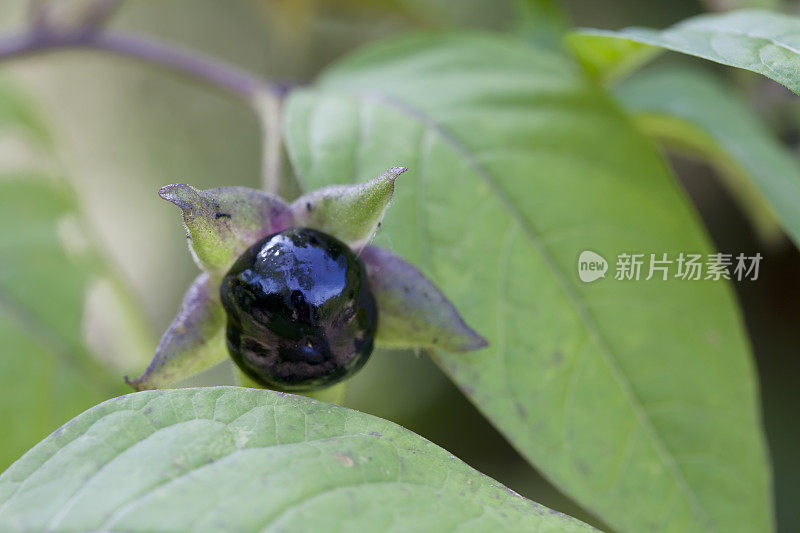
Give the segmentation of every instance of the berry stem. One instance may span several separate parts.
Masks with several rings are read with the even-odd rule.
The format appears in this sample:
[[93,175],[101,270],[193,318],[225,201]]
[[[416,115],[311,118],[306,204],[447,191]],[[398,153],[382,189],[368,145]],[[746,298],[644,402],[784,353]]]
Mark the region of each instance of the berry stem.
[[232,365],[233,370],[234,374],[234,381],[238,386],[243,387],[258,389],[264,389],[265,387],[256,381],[246,374],[240,369],[236,365]]
[[[349,383],[348,379],[325,389],[314,391],[295,393],[297,394],[342,406],[346,405],[345,404]],[[241,387],[260,389],[267,388],[251,378],[237,367],[233,364],[234,379],[236,384]]]
[[325,389],[307,392],[301,394],[306,396],[337,405],[344,406],[346,400],[349,383],[348,379]]

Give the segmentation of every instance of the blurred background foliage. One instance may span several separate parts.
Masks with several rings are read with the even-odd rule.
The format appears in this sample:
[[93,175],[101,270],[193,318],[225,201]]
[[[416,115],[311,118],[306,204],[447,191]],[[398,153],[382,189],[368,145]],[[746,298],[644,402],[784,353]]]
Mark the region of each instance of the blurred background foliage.
[[[7,433],[0,444],[0,469],[65,420],[107,395],[123,393],[122,375],[139,373],[149,359],[158,337],[173,317],[183,293],[198,271],[190,258],[176,211],[157,197],[156,190],[166,183],[187,182],[201,189],[230,184],[259,187],[260,137],[257,119],[248,109],[226,96],[148,66],[90,52],[72,51],[4,63],[1,74],[15,83],[32,100],[52,135],[53,154],[46,157],[71,184],[69,196],[85,213],[84,225],[106,251],[107,259],[89,258],[113,265],[119,276],[109,276],[105,266],[88,293],[82,325],[90,351],[111,365],[108,375],[120,385],[109,384],[102,392],[90,391],[66,405],[57,393],[41,396],[61,409],[1,407]],[[114,27],[150,35],[219,57],[275,80],[302,83],[343,53],[371,40],[415,29],[471,27],[508,32],[520,25],[520,14],[513,0],[235,0],[176,0],[164,1],[128,0],[112,23]],[[719,250],[764,254],[760,280],[736,284],[757,360],[768,437],[773,462],[779,530],[795,532],[800,525],[800,469],[798,409],[800,400],[798,347],[800,343],[800,255],[786,238],[770,243],[760,241],[735,202],[707,165],[680,154],[670,154],[677,172],[695,202]],[[425,355],[383,351],[353,380],[346,405],[397,422],[439,444],[473,466],[537,502],[601,526],[534,471],[474,409]],[[654,0],[567,0],[561,17],[573,25],[615,29],[635,24],[662,28],[699,12],[748,6],[777,7],[777,1],[722,0],[661,2]],[[722,75],[795,152],[800,139],[800,106],[798,98],[770,80],[667,53],[656,61],[687,64]],[[27,350],[21,345],[4,346],[0,368],[3,385],[35,389],[40,369],[10,360]],[[7,32],[25,24],[27,2],[8,0],[0,4],[0,27]],[[192,381],[192,385],[232,383],[231,368],[223,365]],[[129,286],[130,297],[141,301],[141,317],[112,297],[121,283]],[[6,168],[16,152],[4,143],[0,152],[0,167]],[[7,222],[0,233],[13,231]],[[544,0],[538,5],[558,9]],[[797,11],[795,4],[781,7]]]

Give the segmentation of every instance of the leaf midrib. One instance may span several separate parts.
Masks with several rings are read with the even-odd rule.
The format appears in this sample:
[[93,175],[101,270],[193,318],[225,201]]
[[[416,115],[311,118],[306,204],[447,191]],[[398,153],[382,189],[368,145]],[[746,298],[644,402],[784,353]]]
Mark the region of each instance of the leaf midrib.
[[[633,410],[642,429],[651,441],[662,461],[671,471],[677,484],[696,514],[704,516],[715,532],[718,526],[710,518],[685,476],[678,463],[655,428],[645,408],[633,389],[629,380],[618,364],[614,353],[603,337],[595,320],[577,292],[573,288],[533,227],[525,218],[515,203],[502,189],[488,169],[475,158],[466,146],[450,131],[425,112],[387,94],[373,91],[351,89],[350,92],[357,101],[361,98],[391,108],[429,128],[456,151],[486,184],[508,211],[509,215],[520,227],[553,276],[579,317],[589,335],[593,340],[619,387]],[[528,454],[521,450],[524,456]]]

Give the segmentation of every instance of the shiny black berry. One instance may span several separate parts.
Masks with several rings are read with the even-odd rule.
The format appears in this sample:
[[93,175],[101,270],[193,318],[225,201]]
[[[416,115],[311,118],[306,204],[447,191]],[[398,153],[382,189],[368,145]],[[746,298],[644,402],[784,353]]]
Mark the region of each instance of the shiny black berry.
[[289,391],[313,390],[331,385],[353,374],[362,367],[371,354],[377,323],[377,307],[369,287],[363,263],[348,246],[332,236],[308,228],[293,228],[267,237],[254,245],[240,257],[223,279],[220,290],[222,302],[227,314],[227,344],[231,357],[247,375],[269,387]]

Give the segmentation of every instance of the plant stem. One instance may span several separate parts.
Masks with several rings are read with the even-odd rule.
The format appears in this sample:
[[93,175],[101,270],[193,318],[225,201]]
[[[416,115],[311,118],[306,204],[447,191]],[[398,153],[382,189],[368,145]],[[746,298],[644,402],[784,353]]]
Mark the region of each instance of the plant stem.
[[0,36],[0,61],[66,49],[87,49],[111,53],[135,59],[148,64],[158,65],[171,71],[211,85],[242,100],[256,112],[261,123],[264,139],[262,146],[262,178],[265,189],[274,194],[282,193],[280,112],[282,99],[288,88],[269,81],[253,73],[221,61],[187,50],[139,36],[105,32],[97,26],[105,21],[119,4],[117,0],[98,1],[95,15],[76,31],[60,32],[41,25],[32,27],[28,32],[16,35]]
[[145,38],[125,34],[83,30],[61,34],[36,29],[22,34],[0,37],[0,61],[63,49],[88,49],[112,53],[167,68],[172,71],[207,83],[236,96],[253,106],[261,94],[270,93],[279,97],[285,93],[285,88],[270,82],[252,73],[221,61],[203,56],[193,52]]
[[282,159],[281,104],[280,97],[270,92],[263,92],[257,99],[254,105],[260,120],[262,135],[262,186],[267,192],[284,197],[286,191],[282,190],[283,181],[282,176]]

